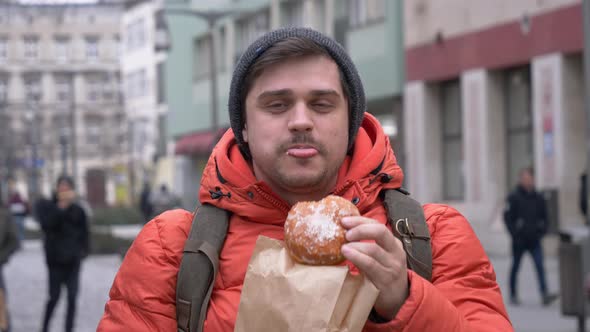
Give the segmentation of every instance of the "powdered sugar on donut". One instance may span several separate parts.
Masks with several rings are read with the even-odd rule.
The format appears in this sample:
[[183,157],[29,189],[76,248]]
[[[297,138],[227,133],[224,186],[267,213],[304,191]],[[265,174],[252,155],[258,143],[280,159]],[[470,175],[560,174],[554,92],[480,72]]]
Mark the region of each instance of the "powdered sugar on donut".
[[320,204],[315,207],[312,215],[309,216],[304,224],[302,224],[306,226],[306,235],[316,239],[321,243],[325,241],[328,241],[336,237],[339,228],[337,224],[333,222],[332,217],[324,213],[325,209],[325,204]]

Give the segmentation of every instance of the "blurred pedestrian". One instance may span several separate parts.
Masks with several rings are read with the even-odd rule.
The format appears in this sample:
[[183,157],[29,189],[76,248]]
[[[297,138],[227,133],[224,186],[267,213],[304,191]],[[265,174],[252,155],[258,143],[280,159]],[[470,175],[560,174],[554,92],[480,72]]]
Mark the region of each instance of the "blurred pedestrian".
[[67,309],[65,325],[65,332],[73,331],[77,295],[79,287],[79,273],[82,260],[87,256],[89,248],[89,233],[86,213],[77,200],[74,183],[70,177],[63,176],[58,179],[55,196],[52,201],[47,200],[39,202],[36,209],[44,232],[44,244],[46,261],[49,275],[49,295],[43,319],[43,331],[49,331],[49,325],[54,310],[59,299],[62,285],[67,287]]
[[24,228],[25,219],[29,213],[29,204],[20,194],[16,188],[13,182],[9,185],[9,194],[8,205],[12,216],[12,220],[16,225],[17,232],[19,243],[24,240],[24,236],[25,226]]
[[178,197],[168,189],[167,185],[162,184],[159,191],[152,194],[150,198],[150,202],[152,206],[153,211],[153,215],[158,215],[168,210],[179,207],[180,203]]
[[3,274],[3,267],[8,261],[10,257],[19,247],[17,232],[15,224],[11,220],[11,212],[3,208],[0,205],[0,332],[10,331],[10,324],[6,286]]
[[517,275],[519,270],[522,257],[524,253],[529,252],[533,259],[536,270],[542,302],[545,306],[551,303],[557,298],[557,294],[551,294],[548,290],[545,274],[543,253],[541,243],[542,238],[546,233],[548,224],[546,203],[542,195],[536,191],[534,184],[534,173],[532,168],[525,168],[520,171],[519,183],[513,192],[508,196],[506,208],[504,214],[504,220],[512,239],[512,250],[513,258],[512,267],[510,273],[510,300],[513,305],[520,305],[520,300],[518,296],[517,281]]
[[150,220],[153,212],[153,207],[151,202],[150,201],[151,187],[150,189],[149,183],[145,182],[143,186],[142,191],[140,197],[139,207],[142,214],[144,218],[144,222],[146,222]]

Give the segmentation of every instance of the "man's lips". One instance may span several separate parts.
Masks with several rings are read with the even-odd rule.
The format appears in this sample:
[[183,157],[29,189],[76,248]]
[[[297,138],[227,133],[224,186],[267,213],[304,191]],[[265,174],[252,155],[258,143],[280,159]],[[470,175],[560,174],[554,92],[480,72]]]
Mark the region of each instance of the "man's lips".
[[287,155],[297,158],[310,158],[316,156],[319,152],[315,147],[308,145],[296,145],[289,147],[287,150]]

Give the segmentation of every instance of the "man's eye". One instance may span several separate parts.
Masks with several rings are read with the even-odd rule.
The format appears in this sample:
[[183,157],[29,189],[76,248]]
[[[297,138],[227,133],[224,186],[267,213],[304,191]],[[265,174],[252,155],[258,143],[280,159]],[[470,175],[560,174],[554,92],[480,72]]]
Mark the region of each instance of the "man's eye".
[[283,110],[287,108],[287,103],[283,102],[275,102],[268,104],[267,108],[271,110]]
[[324,102],[316,102],[318,103],[313,103],[312,106],[314,109],[321,110],[327,110],[332,108],[333,106],[332,104]]

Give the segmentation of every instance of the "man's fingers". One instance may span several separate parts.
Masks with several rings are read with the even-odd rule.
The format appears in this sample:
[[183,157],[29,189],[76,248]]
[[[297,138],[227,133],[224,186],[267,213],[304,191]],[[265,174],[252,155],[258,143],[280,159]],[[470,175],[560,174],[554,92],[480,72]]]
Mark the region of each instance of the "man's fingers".
[[374,259],[381,265],[385,267],[392,265],[389,259],[388,253],[375,243],[359,242],[354,242],[350,243],[342,245],[347,248],[355,250],[364,254]]
[[375,222],[373,223],[361,223],[346,232],[346,239],[351,242],[356,241],[369,240],[373,240],[386,251],[392,253],[397,253],[401,248],[401,242],[395,238],[392,232],[384,225]]
[[370,281],[374,283],[378,288],[382,283],[380,279],[387,273],[382,265],[370,256],[361,251],[358,250],[350,244],[346,244],[342,246],[342,253],[348,261],[352,263],[362,272],[368,277]]
[[362,224],[370,224],[375,223],[377,222],[373,219],[360,216],[350,216],[346,217],[343,217],[341,220],[342,226],[347,229],[350,229]]

